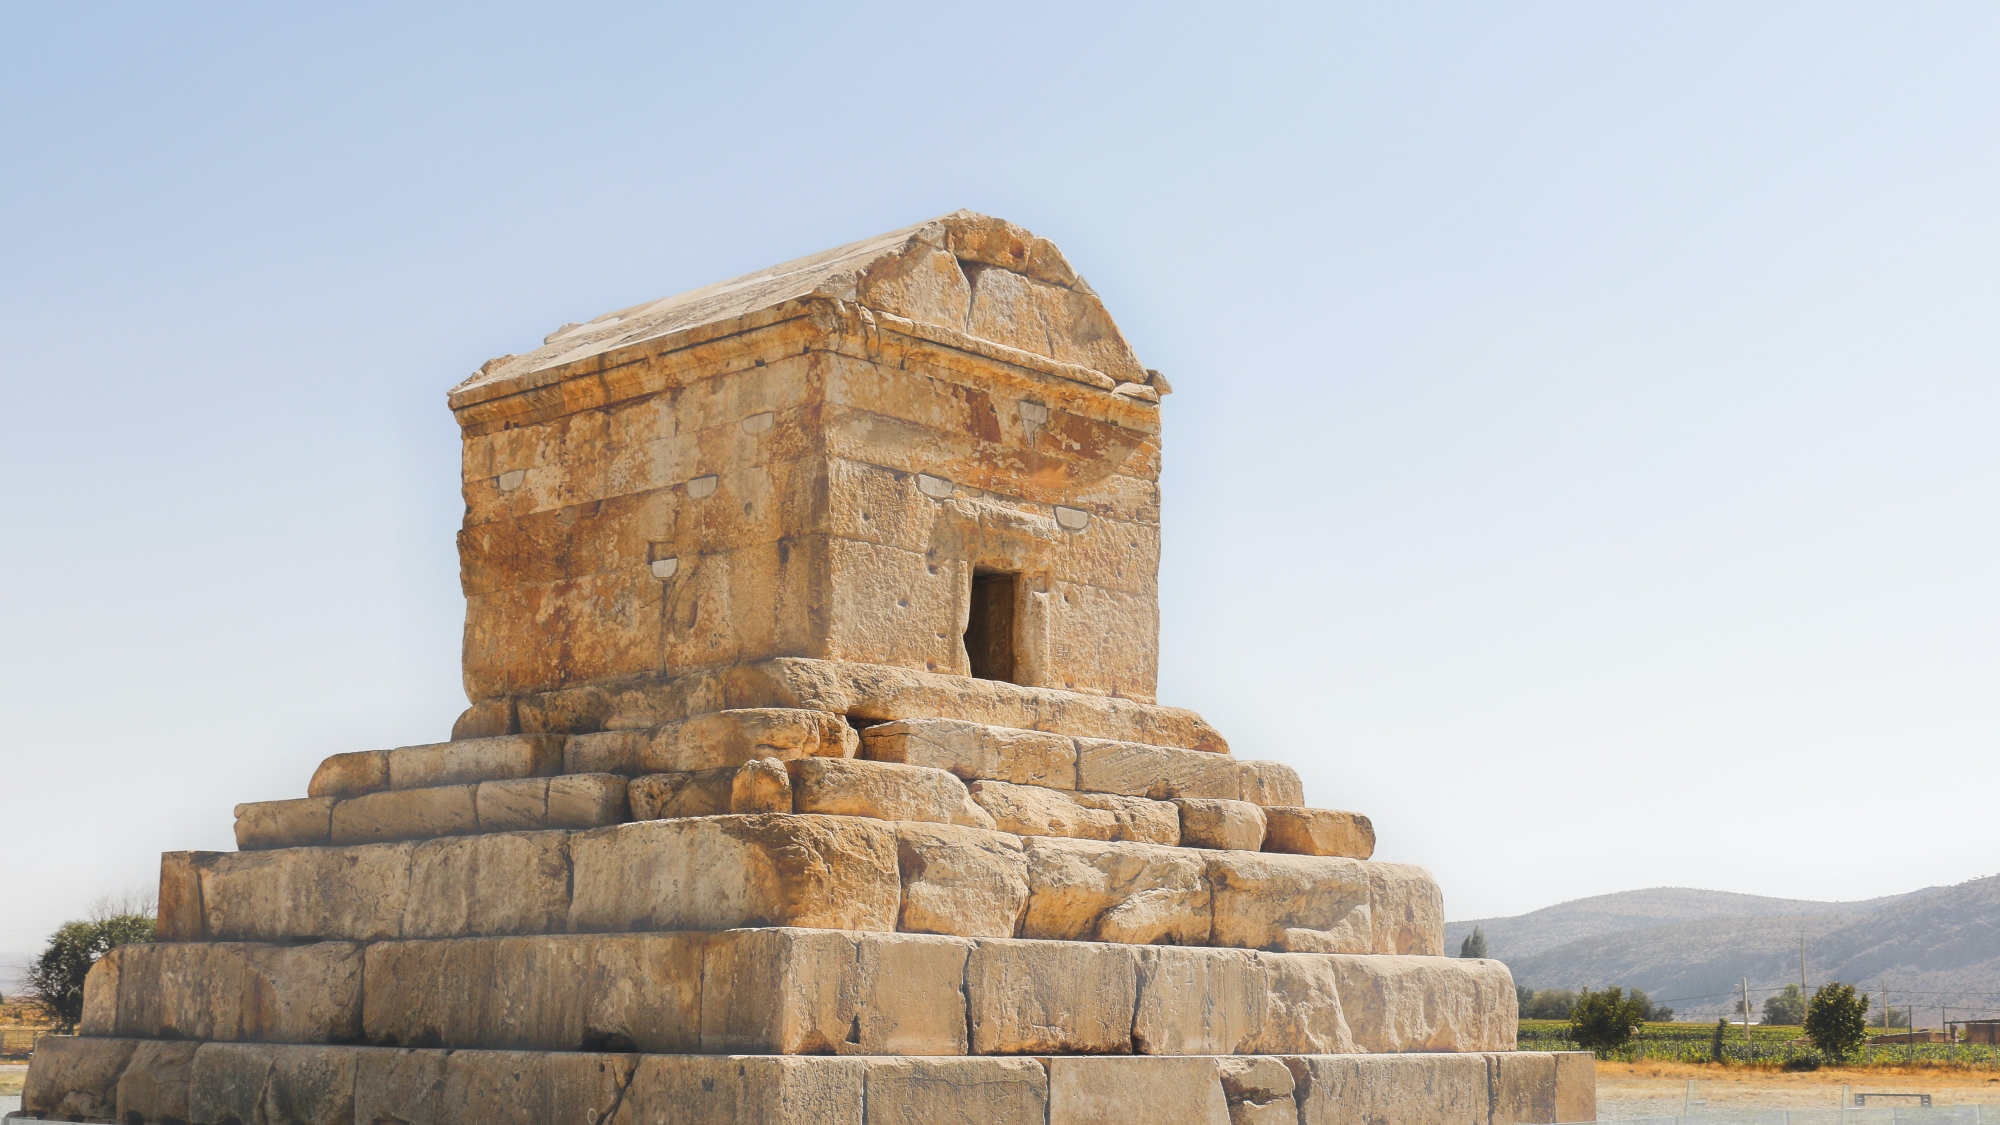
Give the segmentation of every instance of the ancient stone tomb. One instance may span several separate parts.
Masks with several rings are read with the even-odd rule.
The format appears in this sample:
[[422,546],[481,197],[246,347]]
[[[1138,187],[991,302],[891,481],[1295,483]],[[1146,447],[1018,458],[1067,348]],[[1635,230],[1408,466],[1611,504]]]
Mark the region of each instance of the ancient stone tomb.
[[303,797],[238,806],[235,853],[170,853],[162,859],[159,943],[116,949],[91,972],[82,1037],[43,1041],[29,1074],[24,1112],[62,1119],[252,1125],[562,1125],[1200,1122],[1204,1125],[1584,1121],[1594,1116],[1589,1057],[1516,1052],[1513,982],[1499,962],[1444,958],[1442,897],[1424,869],[1372,860],[1375,832],[1365,815],[1311,807],[1292,768],[1238,757],[1198,714],[1156,704],[1161,374],[1143,368],[1094,293],[1051,244],[1005,222],[964,212],[554,332],[537,351],[492,361],[450,393],[464,441],[465,711],[447,742],[337,755],[318,766]]

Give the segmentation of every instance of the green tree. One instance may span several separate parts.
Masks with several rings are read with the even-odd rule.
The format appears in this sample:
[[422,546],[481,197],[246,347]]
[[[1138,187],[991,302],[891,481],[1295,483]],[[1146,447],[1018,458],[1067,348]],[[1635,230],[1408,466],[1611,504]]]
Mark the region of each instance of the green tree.
[[1474,930],[1463,940],[1459,953],[1459,958],[1486,958],[1488,954],[1487,940],[1481,927],[1475,926]]
[[1804,1018],[1805,1035],[1821,1053],[1836,1061],[1853,1057],[1867,1040],[1866,1017],[1869,1001],[1866,996],[1858,996],[1851,986],[1835,982],[1824,986],[1814,992]]
[[1671,1022],[1674,1014],[1673,1008],[1653,1004],[1644,991],[1635,988],[1630,991],[1630,998],[1639,1005],[1642,1019],[1648,1022]]
[[110,949],[123,944],[151,941],[154,935],[154,919],[141,913],[109,913],[89,921],[70,921],[59,927],[37,959],[32,963],[24,977],[27,1001],[43,1011],[64,1034],[73,1031],[82,1016],[85,980],[91,966]]
[[1641,1002],[1625,995],[1621,987],[1615,986],[1596,992],[1586,989],[1578,997],[1570,1015],[1570,1036],[1579,1046],[1595,1051],[1601,1056],[1626,1045],[1644,1022],[1644,1013]]
[[1907,1009],[1898,1009],[1891,1006],[1885,1009],[1887,1013],[1886,1026],[1890,1028],[1907,1028],[1911,1027],[1910,1014]]
[[1521,1018],[1531,1018],[1529,1014],[1536,991],[1531,988],[1517,983],[1515,989],[1517,997],[1517,1010]]
[[1724,1040],[1728,1027],[1728,1019],[1719,1017],[1713,1031],[1711,1045],[1711,1061],[1718,1063],[1723,1063],[1727,1061],[1724,1052]]
[[1806,1014],[1807,1000],[1798,985],[1792,984],[1786,986],[1783,992],[1766,998],[1763,1004],[1763,1023],[1770,1025],[1796,1026],[1802,1024]]
[[1528,1006],[1523,1013],[1524,1018],[1569,1020],[1577,998],[1576,993],[1565,989],[1544,989],[1535,992]]

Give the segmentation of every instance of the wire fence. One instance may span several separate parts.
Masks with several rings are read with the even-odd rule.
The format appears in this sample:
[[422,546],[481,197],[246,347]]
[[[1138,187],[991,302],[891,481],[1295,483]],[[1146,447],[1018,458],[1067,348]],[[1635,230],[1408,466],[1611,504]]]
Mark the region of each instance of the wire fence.
[[[1867,1046],[1848,1062],[1861,1065],[1908,1065],[2000,1070],[2000,1046],[1962,1043],[1917,1043]],[[1599,1055],[1603,1059],[1627,1062],[1647,1061],[1704,1062],[1714,1059],[1713,1027],[1649,1025],[1628,1046]],[[1809,1044],[1768,1034],[1744,1036],[1740,1028],[1732,1027],[1724,1034],[1721,1057],[1730,1062],[1793,1064],[1806,1067],[1825,1063],[1824,1056]],[[1524,1023],[1519,1032],[1518,1049],[1528,1051],[1581,1050],[1565,1026],[1532,1026]]]

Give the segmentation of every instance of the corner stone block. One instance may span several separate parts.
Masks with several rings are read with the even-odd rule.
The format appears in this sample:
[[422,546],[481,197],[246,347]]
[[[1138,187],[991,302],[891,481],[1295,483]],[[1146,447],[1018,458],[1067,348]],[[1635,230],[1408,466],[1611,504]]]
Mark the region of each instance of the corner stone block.
[[194,1058],[200,1044],[189,1042],[148,1042],[139,1042],[116,1085],[116,1116],[123,1121],[169,1122],[189,1120]]
[[1130,1125],[1136,1121],[1166,1125],[1231,1125],[1230,1113],[1216,1059],[1207,1057],[1124,1059],[1055,1057],[1047,1059],[1050,1091],[1048,1125]]
[[433,788],[392,790],[339,801],[331,811],[331,841],[336,847],[470,834],[479,830],[476,806],[476,785],[466,784]]
[[190,1119],[202,1123],[239,1122],[266,1125],[353,1125],[355,1079],[361,1050],[344,1047],[306,1048],[262,1045],[209,1043],[199,1046],[195,1056],[189,1103]]
[[794,811],[875,818],[885,820],[951,824],[968,795],[965,784],[949,772],[927,767],[841,758],[808,757],[787,762]]
[[1556,1064],[1556,1122],[1589,1122],[1597,1120],[1595,1058],[1591,1052],[1555,1052],[1554,1056]]
[[570,903],[569,833],[558,832],[492,834],[432,840],[405,846],[409,848],[408,898],[396,936],[405,939],[552,933],[564,931]]
[[573,932],[720,930],[749,926],[795,926],[894,932],[901,896],[894,828],[886,823],[857,818],[773,814],[639,822],[574,835],[570,840],[574,893],[568,928]]
[[776,758],[759,758],[737,768],[730,779],[727,811],[742,814],[782,813],[813,810],[796,810],[791,776],[784,763]]
[[437,1093],[436,1125],[597,1125],[612,1120],[633,1078],[639,1059],[631,1054],[545,1052],[463,1051],[448,1054],[441,1065],[441,1087]]
[[405,747],[387,751],[389,788],[393,790],[429,788],[488,781],[551,776],[564,772],[563,735],[523,734]]
[[1299,1122],[1303,1125],[1488,1125],[1491,1104],[1487,1071],[1489,1060],[1486,1055],[1366,1054],[1337,1056],[1302,1056],[1285,1060],[1299,1080]]
[[1344,1011],[1357,1051],[1382,1053],[1416,1051],[1464,1052],[1507,1051],[1514,1047],[1517,1028],[1511,976],[1498,961],[1383,955],[1331,958]]
[[309,782],[308,795],[313,798],[349,798],[389,789],[388,751],[364,751],[334,755],[322,761]]
[[1093,739],[1078,739],[1077,789],[1161,799],[1179,798],[1215,798],[1244,801],[1260,805],[1302,805],[1303,789],[1296,772],[1278,762],[1242,761],[1221,753]]
[[1496,1054],[1490,1057],[1493,1125],[1548,1125],[1560,1120],[1557,1114],[1557,1064],[1555,1055],[1546,1053]]
[[699,992],[701,1001],[701,1049],[704,1053],[912,1055],[963,1055],[968,1051],[963,976],[972,943],[961,939],[789,929],[758,929],[712,935],[705,948]]
[[871,760],[943,769],[966,781],[983,780],[1061,789],[1076,787],[1076,749],[1072,738],[1044,732],[994,726],[949,719],[906,719],[873,725],[862,731],[863,755]]
[[197,860],[202,933],[207,940],[284,942],[315,939],[384,940],[402,936],[404,910],[409,903],[411,853],[418,845],[401,843],[349,848],[295,848],[261,852],[211,853]]
[[1054,836],[1083,839],[1128,841],[1176,846],[1182,843],[1180,813],[1169,803],[1111,794],[1072,791],[994,781],[974,781],[969,787],[972,799],[990,815],[999,830],[1023,836]]
[[1369,880],[1374,952],[1421,956],[1442,956],[1444,952],[1444,909],[1441,890],[1427,869],[1416,865],[1369,862],[1364,864]]
[[1265,815],[1259,806],[1248,802],[1213,798],[1179,798],[1171,802],[1177,807],[1180,821],[1180,845],[1188,847],[1256,851],[1262,849],[1266,827]]
[[137,1046],[129,1040],[48,1036],[38,1040],[22,1091],[21,1111],[45,1117],[76,1120],[111,1119],[116,1112],[116,1087]]
[[924,1059],[918,1058],[875,1058],[867,1061],[865,1125],[1047,1125],[1048,1077],[1045,1068],[1035,1059],[995,1058]]
[[362,954],[360,946],[341,941],[292,946],[238,943],[131,944],[111,951],[104,960],[116,959],[116,1018],[109,1035],[144,1039],[311,1044],[352,1042],[361,1031]]
[[612,1125],[864,1125],[863,1106],[867,1060],[805,1057],[651,1055],[641,1057]]
[[119,989],[125,957],[122,951],[124,947],[115,947],[104,954],[88,969],[84,985],[82,1010],[77,1030],[78,1034],[89,1036],[110,1036],[116,1034]]
[[1023,937],[1149,944],[1208,945],[1212,930],[1210,878],[1201,851],[1134,843],[1100,842],[1038,837],[1024,840],[1031,894],[1021,931]]
[[1280,1059],[1266,1056],[1235,1056],[1217,1060],[1232,1125],[1297,1125],[1295,1084],[1290,1071]]
[[1376,842],[1375,830],[1369,818],[1357,813],[1298,807],[1273,806],[1264,809],[1268,827],[1263,849],[1277,853],[1342,857],[1366,860],[1372,855]]
[[238,804],[235,809],[235,838],[239,850],[257,850],[297,846],[324,846],[330,842],[331,813],[338,799],[330,797],[310,797],[301,799]]
[[980,941],[971,953],[964,978],[970,1013],[972,1052],[977,1055],[1062,1053],[1129,1054],[1133,1051],[1131,1032],[1138,995],[1139,951],[1128,946],[1014,941]]
[[170,852],[162,854],[155,937],[156,942],[197,941],[203,937],[203,912],[201,894],[201,865],[222,853],[194,852]]
[[[690,772],[718,768],[734,768],[763,757],[787,760],[810,757],[854,757],[860,738],[841,715],[821,711],[786,708],[748,708],[707,713],[658,727],[638,749],[632,773]],[[610,772],[625,772],[605,766]]]
[[905,822],[895,825],[898,867],[903,889],[897,928],[904,932],[979,937],[1013,937],[1018,933],[1029,901],[1028,865],[1020,839],[1004,833],[957,826]]
[[1363,863],[1351,860],[1232,851],[1206,852],[1208,876],[1214,886],[1214,945],[1289,952],[1354,953],[1390,952],[1375,948],[1370,916],[1370,883]]

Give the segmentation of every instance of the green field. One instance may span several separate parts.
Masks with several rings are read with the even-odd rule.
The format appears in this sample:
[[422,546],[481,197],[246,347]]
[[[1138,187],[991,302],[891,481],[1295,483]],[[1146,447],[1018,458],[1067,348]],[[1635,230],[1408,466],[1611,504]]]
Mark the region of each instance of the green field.
[[[1631,1045],[1602,1057],[1619,1061],[1659,1060],[1703,1063],[1711,1058],[1714,1023],[1651,1023],[1644,1025]],[[1777,1063],[1820,1059],[1817,1052],[1802,1041],[1802,1027],[1752,1025],[1748,1030],[1732,1023],[1725,1034],[1722,1053],[1730,1062]],[[1860,1065],[1934,1065],[2000,1070],[2000,1047],[1962,1044],[1909,1044],[1865,1047],[1854,1062]],[[1520,1050],[1576,1050],[1566,1020],[1521,1020],[1518,1045]]]

